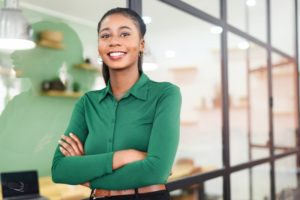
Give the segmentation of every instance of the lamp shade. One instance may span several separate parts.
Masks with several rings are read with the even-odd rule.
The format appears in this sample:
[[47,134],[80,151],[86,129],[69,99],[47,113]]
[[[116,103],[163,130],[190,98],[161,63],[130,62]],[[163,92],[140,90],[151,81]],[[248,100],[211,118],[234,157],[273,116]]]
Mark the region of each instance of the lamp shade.
[[0,11],[0,49],[12,50],[27,49],[33,48],[35,47],[35,43],[31,40],[32,32],[31,26],[28,24],[26,19],[23,15],[21,10],[17,8],[17,4],[12,5],[8,3],[10,1],[6,0],[8,1],[5,1],[5,6]]

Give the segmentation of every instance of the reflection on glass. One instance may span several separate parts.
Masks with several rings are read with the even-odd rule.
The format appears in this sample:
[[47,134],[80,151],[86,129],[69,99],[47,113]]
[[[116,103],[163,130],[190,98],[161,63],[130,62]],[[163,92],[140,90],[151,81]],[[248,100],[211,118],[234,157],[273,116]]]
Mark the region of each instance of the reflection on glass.
[[263,41],[266,41],[266,32],[267,28],[266,19],[267,19],[266,14],[266,0],[249,0],[245,1],[237,0],[227,0],[227,4],[228,13],[227,11],[228,19],[228,23],[243,31],[244,31],[257,38]]
[[264,165],[259,165],[254,167],[251,169],[244,170],[237,172],[233,173],[231,176],[231,190],[232,200],[239,200],[244,199],[242,200],[261,199],[269,199],[270,195],[270,166],[267,164],[262,164]]
[[259,46],[252,44],[249,49],[249,68],[248,72],[249,86],[248,90],[249,92],[249,109],[248,113],[249,123],[249,146],[251,150],[249,153],[249,159],[253,160],[269,156],[269,148],[268,144],[269,136],[269,121],[268,86],[267,61],[267,54],[265,49]]
[[231,164],[233,165],[259,158],[268,156],[268,150],[266,146],[268,139],[268,103],[266,63],[266,53],[265,49],[252,43],[250,43],[239,37],[229,33],[228,42],[229,40],[228,58],[228,78],[229,82],[230,112],[230,152]]
[[243,170],[235,173],[231,174],[231,199],[234,200],[242,200],[240,199],[246,200],[250,200],[250,182],[249,174],[249,170]]
[[222,200],[223,198],[223,179],[221,178],[215,178],[210,180],[203,182],[205,183],[195,184],[193,185],[183,189],[179,189],[171,192],[171,199],[174,200],[215,200]]
[[197,200],[201,199],[202,200],[208,199],[210,198],[206,198],[205,193],[205,188],[203,183],[199,183],[201,184],[195,184],[186,188],[180,189],[173,191],[170,192],[171,200]]
[[276,187],[275,185],[276,191],[276,195],[277,199],[287,199],[293,195],[299,194],[299,190],[297,193],[297,165],[297,161],[296,156],[289,156],[275,161],[275,181]]
[[[222,166],[221,117],[220,50],[220,35],[210,33],[211,25],[158,1],[144,1],[143,8],[144,15],[152,17],[152,21],[148,28],[146,39],[146,57],[158,66],[157,70],[145,72],[153,79],[160,81],[169,81],[174,83],[180,87],[183,99],[182,103],[181,118],[181,137],[173,172],[170,180],[219,168]],[[164,12],[176,17],[181,20],[173,20],[173,18],[164,17]]]
[[[50,169],[53,153],[57,145],[57,141],[65,130],[74,104],[78,98],[67,98],[64,96],[47,96],[41,95],[41,83],[46,80],[53,79],[58,83],[58,79],[67,81],[66,76],[74,81],[79,82],[81,91],[84,92],[92,89],[95,81],[95,77],[100,74],[75,68],[74,65],[82,62],[84,53],[82,45],[90,42],[96,47],[98,45],[95,39],[92,43],[91,38],[97,38],[96,31],[96,27],[92,29],[87,25],[74,21],[70,23],[59,23],[65,19],[55,18],[55,22],[45,22],[45,20],[53,19],[53,17],[33,10],[25,10],[26,17],[31,21],[36,21],[32,25],[34,30],[35,38],[38,39],[37,34],[41,31],[49,30],[61,32],[64,36],[60,44],[63,44],[65,48],[61,49],[47,48],[39,46],[31,50],[23,51],[17,51],[10,55],[10,52],[0,53],[0,143],[0,171],[13,171],[33,169],[37,169],[40,176],[50,176]],[[114,0],[114,3],[102,3],[101,6],[99,16],[112,7],[121,6],[125,6],[126,2],[122,1],[118,5]],[[80,35],[72,28],[81,26]],[[52,1],[51,6],[57,6],[58,4]],[[97,54],[97,51],[89,46],[89,48]],[[13,64],[10,58],[12,54]],[[69,8],[68,11],[75,11]],[[84,38],[88,40],[80,41]],[[54,35],[55,41],[58,41]]]
[[203,0],[181,0],[207,13],[216,17],[219,17],[219,1],[217,0],[209,0],[211,1]]
[[274,133],[274,139],[275,153],[281,153],[291,149],[296,145],[296,109],[296,80],[297,74],[295,66],[293,61],[287,59],[274,53],[272,55],[272,68],[273,90],[273,99],[274,104],[273,109]]
[[250,170],[250,183],[248,184],[251,184],[249,190],[250,188],[250,199],[259,200],[266,200],[270,199],[270,165],[268,164],[262,164],[264,165],[259,165],[251,169]]
[[199,199],[209,200],[211,199],[222,200],[223,198],[223,179],[221,178],[215,178],[204,182],[204,195],[201,197],[204,197]]
[[[294,46],[295,42],[295,11],[294,13],[295,8],[294,1],[292,0],[284,0],[286,1],[278,0],[272,0],[271,3],[271,30],[272,46],[279,49],[288,54],[294,56],[295,54]],[[283,29],[284,26],[284,31]]]
[[16,51],[11,55],[13,62],[15,72],[18,78],[25,78],[30,80],[31,85],[30,89],[19,94],[9,101],[6,106],[0,117],[0,161],[1,159],[0,171],[8,171],[37,169],[41,175],[50,175],[50,167],[54,149],[57,144],[58,137],[63,133],[69,119],[74,104],[76,100],[75,98],[60,98],[41,95],[42,82],[48,80],[55,78],[56,82],[52,82],[56,89],[62,86],[56,77],[59,77],[59,72],[62,66],[66,67],[68,72],[77,77],[73,79],[80,82],[81,86],[85,88],[94,80],[93,76],[84,74],[79,74],[78,70],[74,69],[73,65],[82,61],[82,44],[76,32],[65,23],[58,23],[46,21],[42,21],[33,24],[32,26],[37,38],[37,34],[46,30],[51,30],[63,35],[67,38],[58,42],[66,47],[59,49],[48,46],[46,47],[37,45],[34,49]]

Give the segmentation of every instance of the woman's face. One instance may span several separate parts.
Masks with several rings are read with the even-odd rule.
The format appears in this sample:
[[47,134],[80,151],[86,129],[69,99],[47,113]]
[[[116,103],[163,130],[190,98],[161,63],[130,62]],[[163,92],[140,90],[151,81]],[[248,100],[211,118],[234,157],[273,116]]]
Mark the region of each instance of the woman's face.
[[139,30],[133,20],[130,18],[120,14],[114,14],[109,16],[108,16],[102,21],[101,26],[99,32],[98,47],[98,51],[103,61],[103,62],[107,64],[110,70],[120,70],[127,69],[131,67],[137,68],[139,52],[144,50],[144,40],[140,36]]

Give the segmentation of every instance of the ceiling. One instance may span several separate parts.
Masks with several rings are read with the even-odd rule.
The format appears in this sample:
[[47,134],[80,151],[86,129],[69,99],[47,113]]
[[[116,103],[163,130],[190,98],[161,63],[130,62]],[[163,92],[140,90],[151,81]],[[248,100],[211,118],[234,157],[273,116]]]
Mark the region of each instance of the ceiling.
[[[209,29],[214,25],[195,18],[194,17],[155,0],[143,1],[143,14],[152,18],[152,22],[147,25],[148,30],[146,40],[148,45],[148,49],[151,53],[151,59],[161,65],[175,66],[176,65],[189,65],[201,62],[200,59],[204,60],[212,56],[207,53],[214,52],[220,48],[220,35],[212,34]],[[99,19],[109,9],[115,7],[126,7],[126,0],[120,0],[101,1],[97,0],[66,0],[62,1],[56,0],[20,0],[20,5],[31,24],[41,20],[60,20],[69,24],[79,35],[84,45],[84,55],[91,58],[95,63],[97,58],[97,42],[96,27]],[[260,0],[255,7],[249,9],[249,32],[262,41],[266,41],[266,34],[265,27],[266,23],[265,16],[265,0]],[[280,48],[289,52],[292,48],[294,44],[290,33],[293,29],[288,17],[285,21],[282,16],[287,15],[286,12],[281,12],[279,20],[274,14],[275,22],[273,27],[274,31],[281,32],[274,36],[273,42]],[[245,31],[245,4],[240,0],[228,0],[228,19],[231,24]],[[207,0],[183,0],[186,2],[216,17],[219,17],[218,12],[219,8],[218,4],[219,0],[205,1]],[[283,5],[281,0],[272,0],[273,4],[274,10],[291,10],[292,5],[286,2],[291,2],[292,0],[286,1]],[[236,49],[239,42],[244,40],[232,34],[229,44],[231,49]],[[164,55],[167,51],[174,51],[176,56],[171,59],[167,59]],[[286,37],[283,36],[282,25],[285,25]],[[1,5],[4,0],[0,0]]]

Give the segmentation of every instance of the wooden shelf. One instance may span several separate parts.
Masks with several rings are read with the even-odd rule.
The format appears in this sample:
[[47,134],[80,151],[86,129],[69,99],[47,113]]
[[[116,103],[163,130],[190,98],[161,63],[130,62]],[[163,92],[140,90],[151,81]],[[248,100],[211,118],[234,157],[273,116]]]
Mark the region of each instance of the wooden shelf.
[[76,68],[90,71],[100,72],[100,69],[94,66],[87,63],[81,63],[83,64],[78,64],[73,66],[76,67]]
[[53,91],[42,92],[41,94],[44,96],[60,97],[76,98],[78,98],[82,96],[83,94],[80,92],[71,92],[61,91],[51,90]]

